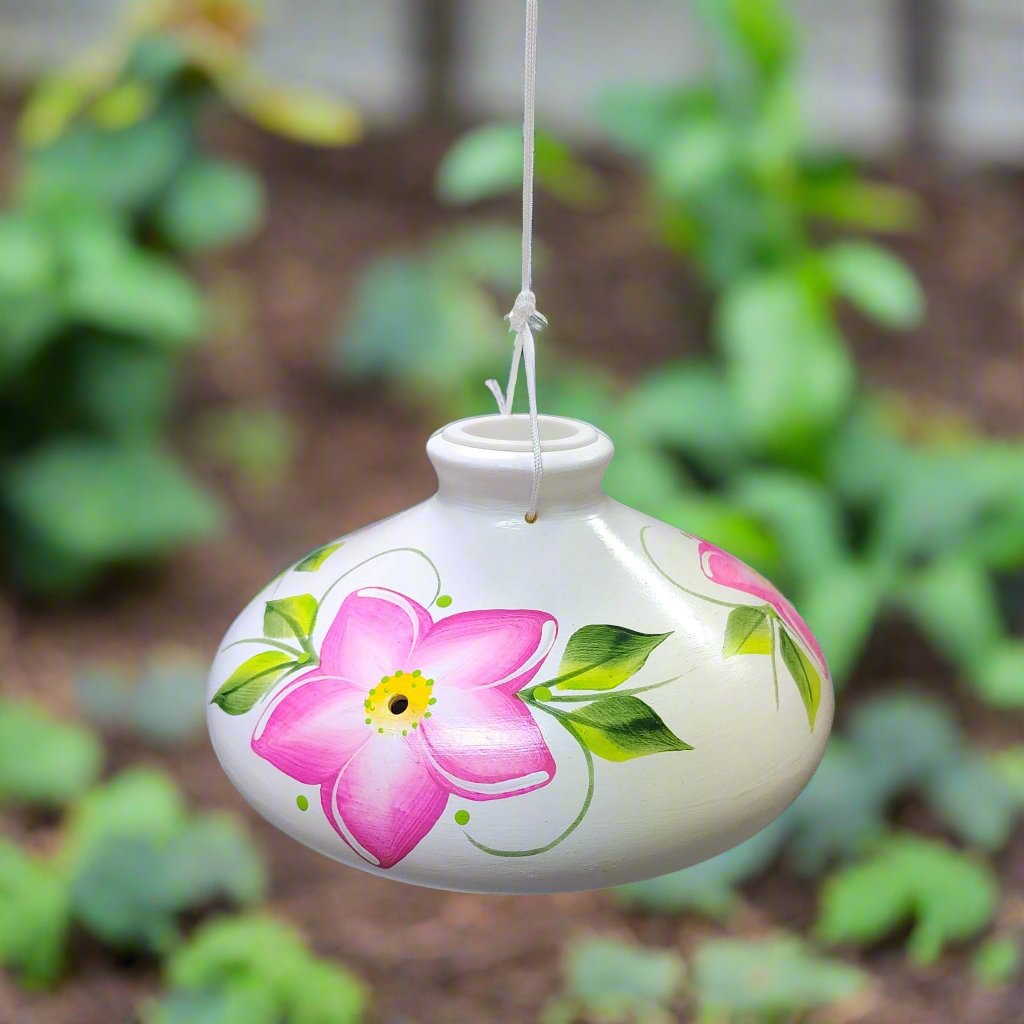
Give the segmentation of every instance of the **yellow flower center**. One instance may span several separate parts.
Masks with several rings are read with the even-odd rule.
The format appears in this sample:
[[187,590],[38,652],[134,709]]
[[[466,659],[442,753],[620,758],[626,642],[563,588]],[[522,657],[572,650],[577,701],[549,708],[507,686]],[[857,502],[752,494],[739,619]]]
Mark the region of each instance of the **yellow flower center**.
[[419,728],[422,720],[431,717],[432,707],[437,702],[431,691],[435,680],[423,678],[421,670],[417,669],[410,674],[398,669],[392,675],[383,677],[379,683],[369,691],[364,704],[366,726],[381,735],[394,736],[406,736]]

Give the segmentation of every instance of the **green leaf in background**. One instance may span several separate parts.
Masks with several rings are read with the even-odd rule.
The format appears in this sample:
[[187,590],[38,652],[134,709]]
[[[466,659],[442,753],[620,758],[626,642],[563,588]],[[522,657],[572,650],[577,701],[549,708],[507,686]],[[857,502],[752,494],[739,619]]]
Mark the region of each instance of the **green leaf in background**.
[[121,773],[105,784],[93,789],[75,806],[67,829],[61,857],[70,863],[83,862],[91,849],[112,836],[133,836],[147,838],[158,844],[164,844],[183,827],[187,819],[186,809],[181,793],[169,777],[153,769],[133,768]]
[[1005,708],[1024,708],[1024,641],[1009,639],[995,645],[978,659],[970,674],[970,681],[980,696],[993,706]]
[[249,915],[213,921],[200,927],[188,942],[175,950],[165,963],[165,975],[172,997],[186,994],[253,992],[260,994],[260,1005],[273,1007],[273,1021],[293,1021],[297,1024],[360,1024],[367,1002],[366,990],[356,977],[340,967],[312,956],[302,939],[292,928],[267,917]]
[[264,616],[264,632],[267,637],[278,638],[294,638],[304,643],[308,641],[315,626],[318,609],[318,602],[311,594],[305,594],[266,602]]
[[32,152],[27,165],[24,186],[26,194],[35,201],[43,197],[71,195],[89,198],[103,206],[119,210],[138,212],[154,202],[169,184],[188,156],[191,131],[189,111],[183,106],[175,106],[121,131],[111,132],[83,124],[76,125],[51,144]]
[[806,284],[790,270],[753,273],[727,289],[718,309],[716,331],[726,359],[727,373],[749,437],[762,448],[781,453],[794,448],[804,452],[808,439],[831,427],[851,400],[856,377],[852,362],[824,305],[809,293]]
[[72,801],[90,788],[99,775],[103,758],[102,746],[91,732],[76,724],[57,721],[32,704],[1,699],[0,704],[0,801],[46,807],[60,807]]
[[[466,133],[449,149],[437,172],[437,192],[444,201],[454,204],[470,204],[521,190],[523,168],[523,146],[521,125],[513,123],[485,124]],[[576,159],[566,145],[547,132],[539,131],[536,138],[536,179],[539,186],[567,205],[583,207],[600,200],[605,192],[600,180],[586,165]]]
[[246,74],[224,82],[227,98],[258,125],[268,131],[280,136],[311,145],[330,147],[348,145],[358,140],[363,130],[361,119],[354,108],[313,90],[289,87],[268,83],[256,76]]
[[[178,464],[159,448],[144,444],[120,445],[97,440],[68,439],[46,443],[8,467],[0,487],[21,533],[20,544],[8,551],[23,582],[40,589],[53,589],[45,572],[49,563],[81,565],[88,570],[107,563],[159,558],[183,544],[210,534],[220,523],[220,508],[186,476]],[[36,565],[35,557],[43,558],[43,566]]]
[[966,752],[927,780],[925,791],[930,806],[964,841],[987,851],[999,851],[1008,842],[1021,816],[1021,800],[991,760],[980,755]]
[[161,846],[151,838],[135,835],[111,835],[100,838],[90,849],[88,855],[75,872],[71,889],[74,916],[92,933],[106,944],[118,949],[140,949],[157,953],[166,953],[178,937],[176,893],[168,887],[166,873],[169,863]]
[[284,651],[269,651],[254,656],[237,668],[218,690],[211,701],[230,715],[237,716],[247,713],[286,673],[297,665],[295,658]]
[[0,840],[0,967],[17,974],[21,983],[29,988],[43,988],[56,981],[63,969],[67,936],[70,926],[68,891],[66,880],[50,865],[23,852],[8,840]]
[[147,1024],[279,1024],[281,1019],[271,996],[264,991],[240,987],[234,988],[200,992],[176,992],[144,1005],[141,1018]]
[[[623,396],[619,412],[625,425],[642,440],[674,446],[699,461],[709,472],[723,473],[737,467],[743,455],[743,440],[738,411],[723,375],[718,368],[689,361],[668,364],[647,377]],[[616,461],[627,453],[617,453]]]
[[918,786],[940,773],[945,766],[958,760],[963,746],[962,736],[949,711],[941,703],[922,693],[904,692],[877,698],[856,709],[850,717],[847,735],[861,754],[865,772],[869,772],[883,790],[894,793],[911,786]]
[[1024,951],[1020,940],[1009,936],[991,938],[981,945],[972,958],[971,965],[972,973],[976,979],[989,988],[997,989],[1007,986],[1019,976],[1024,958]]
[[243,167],[220,160],[195,156],[175,178],[170,188],[162,197],[156,211],[156,222],[163,235],[174,246],[187,252],[228,245],[252,235],[257,231],[263,218],[264,200],[262,186],[258,178]]
[[864,242],[849,241],[832,244],[824,253],[826,267],[839,294],[884,326],[895,329],[908,329],[917,325],[924,315],[924,298],[920,287],[912,273],[903,262],[884,249]]
[[736,139],[719,118],[709,114],[703,118],[694,118],[680,130],[674,131],[663,144],[654,164],[654,179],[659,190],[668,198],[686,200],[719,183],[731,169],[736,159]]
[[199,907],[225,899],[238,906],[247,906],[258,902],[265,894],[267,878],[261,856],[247,834],[232,817],[225,814],[210,814],[191,821],[173,836],[163,849],[166,864],[161,881],[172,895],[176,908]]
[[344,542],[335,542],[315,549],[303,558],[294,566],[294,570],[300,572],[317,572],[333,554],[342,547]]
[[723,657],[728,658],[738,655],[751,654],[764,655],[773,653],[773,633],[771,619],[768,608],[743,606],[735,609],[731,612],[727,622],[723,650]]
[[551,1002],[541,1016],[541,1024],[563,1024],[581,1018],[613,1022],[635,1021],[641,1024],[662,1024],[673,1019],[668,1011],[680,996],[685,974],[685,963],[675,951],[648,949],[614,939],[592,938],[578,943],[568,951],[566,966],[566,983],[562,995]]
[[167,422],[176,396],[178,368],[175,358],[166,352],[125,339],[83,336],[76,343],[72,356],[77,404],[89,422],[108,434],[128,437],[155,433]]
[[868,977],[856,968],[819,955],[796,937],[780,936],[764,939],[720,939],[707,942],[698,948],[694,962],[694,985],[701,1021],[756,1020],[772,1021],[794,1020],[812,1010],[833,1005],[856,996],[867,987]]
[[679,739],[665,724],[656,712],[636,697],[612,695],[603,698],[576,711],[565,713],[561,718],[584,743],[591,752],[609,761],[619,762],[663,752],[693,750],[691,746]]
[[5,301],[38,294],[51,286],[57,269],[55,255],[51,241],[41,227],[26,216],[14,212],[0,215],[0,295]]
[[589,625],[577,630],[570,638],[560,664],[556,685],[560,689],[585,690],[609,690],[618,686],[643,668],[652,652],[672,634],[644,634],[623,627],[608,625]]
[[789,66],[796,44],[794,24],[781,0],[696,0],[695,9],[708,27],[710,37],[726,52],[716,64],[725,74],[739,77],[748,65],[763,77],[770,80],[785,72]]
[[232,471],[239,482],[257,495],[270,492],[284,484],[294,464],[298,445],[298,430],[291,417],[272,408],[242,405],[233,405],[211,410],[200,418],[195,431],[201,448],[210,459]]
[[636,909],[655,914],[674,914],[684,911],[693,911],[712,918],[726,919],[736,908],[739,901],[735,887],[761,874],[778,855],[788,835],[789,827],[783,820],[777,820],[750,839],[722,854],[683,870],[646,881],[624,885],[611,890],[615,902],[628,909]]
[[821,678],[817,668],[803,650],[790,636],[786,626],[779,626],[779,650],[783,661],[793,680],[796,685],[806,709],[810,726],[813,730],[821,698]]
[[914,922],[908,946],[911,958],[922,965],[934,962],[948,943],[971,938],[987,925],[995,912],[998,896],[997,878],[988,866],[941,843],[909,835],[887,839],[869,860],[842,870],[830,878],[822,891],[818,931],[826,943],[872,945],[906,923]]
[[168,261],[148,253],[127,251],[111,263],[96,263],[80,268],[68,281],[66,299],[68,314],[97,329],[130,335],[159,346],[175,349],[196,341],[204,326],[205,314],[201,294],[188,277]]

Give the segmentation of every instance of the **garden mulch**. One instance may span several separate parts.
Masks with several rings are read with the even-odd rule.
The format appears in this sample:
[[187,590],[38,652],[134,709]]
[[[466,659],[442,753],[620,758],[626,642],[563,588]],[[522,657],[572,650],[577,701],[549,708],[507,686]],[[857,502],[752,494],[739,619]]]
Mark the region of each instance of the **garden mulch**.
[[[185,644],[211,653],[235,613],[280,568],[319,543],[409,506],[431,494],[434,480],[422,446],[438,422],[428,413],[379,392],[349,388],[328,370],[326,356],[359,271],[377,254],[413,248],[442,226],[469,216],[441,211],[431,197],[431,173],[448,140],[438,132],[415,128],[333,154],[272,142],[233,122],[220,131],[226,148],[251,160],[266,177],[271,204],[268,227],[257,239],[197,268],[217,299],[217,335],[192,358],[178,438],[201,473],[227,498],[233,518],[226,536],[179,556],[166,570],[125,574],[82,603],[47,609],[0,594],[0,691],[35,697],[59,712],[75,714],[74,677],[93,661],[139,662],[155,644]],[[815,920],[815,890],[778,867],[748,889],[742,911],[727,928],[691,918],[649,918],[620,912],[605,893],[517,898],[446,894],[395,884],[348,870],[305,849],[262,823],[235,794],[203,740],[187,748],[159,754],[123,740],[110,744],[111,770],[140,760],[167,768],[199,807],[230,808],[247,819],[270,860],[271,908],[302,926],[318,952],[349,965],[373,987],[374,1021],[397,1024],[510,1024],[533,1021],[559,984],[563,950],[574,937],[595,931],[688,951],[707,935],[766,933],[777,927],[805,929]],[[905,336],[884,333],[851,316],[850,338],[870,380],[930,410],[997,435],[1014,435],[1023,429],[1021,303],[1024,292],[1024,183],[1018,174],[956,171],[907,163],[884,168],[885,175],[920,189],[929,217],[915,235],[895,241],[925,282],[930,311],[926,325]],[[642,192],[628,172],[601,157],[610,188],[605,207],[574,213],[541,199],[538,232],[549,254],[541,290],[557,343],[576,356],[596,359],[617,373],[631,377],[675,355],[700,351],[708,319],[708,299],[693,277],[653,241]],[[931,969],[909,969],[899,941],[857,958],[877,979],[868,997],[827,1019],[852,1024],[1020,1024],[1024,1019],[1024,985],[992,993],[971,982],[965,952],[952,953]],[[147,959],[123,961],[80,940],[75,942],[70,975],[53,994],[25,994],[0,978],[0,1024],[117,1024],[129,1021],[142,998],[158,989],[158,967]],[[199,456],[189,424],[226,401],[268,406],[287,414],[300,435],[299,453],[286,486],[257,494]],[[964,698],[949,670],[898,624],[878,632],[851,692],[916,683],[953,699],[977,739],[995,742],[1019,738],[1021,719],[994,715]],[[1004,889],[1003,923],[1024,929],[1024,835],[997,858]],[[46,843],[48,825],[5,817],[0,829]],[[486,214],[514,219],[512,202],[494,204]],[[0,124],[0,140],[9,138],[9,118]]]

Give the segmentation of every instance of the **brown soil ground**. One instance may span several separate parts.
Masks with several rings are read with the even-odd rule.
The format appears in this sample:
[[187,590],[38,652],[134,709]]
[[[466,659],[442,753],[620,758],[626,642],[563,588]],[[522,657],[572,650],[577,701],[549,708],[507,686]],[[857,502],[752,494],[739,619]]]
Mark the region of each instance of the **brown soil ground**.
[[[422,446],[435,421],[405,404],[339,386],[324,367],[324,353],[359,269],[380,252],[414,246],[451,218],[431,198],[431,174],[446,142],[435,133],[411,131],[331,155],[290,147],[229,125],[225,144],[253,161],[266,176],[272,201],[268,227],[258,239],[200,270],[224,301],[221,329],[190,367],[188,406],[192,414],[230,399],[269,405],[288,414],[301,433],[300,452],[287,486],[255,499],[197,460],[199,467],[230,501],[234,516],[228,536],[179,557],[166,571],[120,579],[87,603],[54,609],[36,608],[0,594],[1,691],[33,696],[59,711],[74,713],[73,678],[82,664],[107,658],[132,663],[156,643],[185,643],[211,652],[235,612],[279,568],[318,543],[408,506],[430,494],[434,482]],[[374,990],[374,1020],[394,1024],[526,1024],[559,985],[561,953],[572,937],[595,930],[687,950],[724,927],[688,918],[652,919],[620,913],[606,894],[522,898],[452,895],[398,885],[340,868],[265,826],[245,808],[201,742],[166,756],[123,744],[111,750],[112,770],[141,759],[168,768],[199,807],[228,807],[246,817],[270,858],[272,909],[302,925],[320,954],[337,958],[364,976]],[[1014,175],[942,172],[933,167],[900,166],[887,174],[922,191],[930,216],[918,234],[896,243],[924,280],[931,308],[927,325],[907,337],[895,337],[851,321],[851,338],[871,380],[999,435],[1022,429],[1021,297],[1024,293],[1024,182]],[[610,164],[611,199],[600,211],[572,214],[542,199],[537,223],[550,257],[544,283],[545,307],[565,348],[628,375],[698,346],[706,321],[706,300],[688,273],[651,241],[637,182]],[[869,998],[833,1020],[879,1024],[1017,1024],[1024,1019],[1024,983],[997,994],[970,981],[967,952],[952,954],[931,970],[909,969],[899,942],[860,958],[878,980]],[[0,978],[1,1024],[105,1024],[130,1020],[140,999],[158,987],[157,966],[147,961],[124,963],[82,942],[69,977],[53,995],[25,995]],[[948,670],[896,627],[878,634],[859,675],[868,690],[914,680],[954,696],[958,689]],[[778,868],[751,888],[730,933],[746,935],[813,922],[815,891]],[[999,857],[1006,923],[1024,924],[1024,835]],[[958,707],[981,739],[1019,739],[1021,720],[995,716],[957,696]],[[0,819],[0,831],[19,831],[23,823]],[[514,217],[512,205],[486,211]]]

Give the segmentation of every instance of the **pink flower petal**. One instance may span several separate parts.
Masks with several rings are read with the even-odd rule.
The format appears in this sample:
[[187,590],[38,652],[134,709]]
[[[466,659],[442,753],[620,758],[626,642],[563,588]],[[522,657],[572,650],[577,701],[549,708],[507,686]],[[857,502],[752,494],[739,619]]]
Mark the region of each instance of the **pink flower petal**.
[[443,813],[449,794],[436,780],[426,761],[419,737],[372,736],[343,767],[335,781],[321,786],[322,807],[329,821],[344,841],[362,858],[381,868],[390,868],[407,856],[427,834]]
[[703,573],[713,582],[748,594],[773,607],[781,619],[804,643],[822,670],[827,672],[827,665],[821,648],[810,629],[792,604],[766,579],[753,569],[722,549],[705,541],[701,541],[698,549]]
[[411,651],[433,624],[429,613],[412,599],[384,588],[365,588],[346,598],[328,632],[321,649],[321,665],[327,673],[351,679],[367,691],[384,677],[405,668]]
[[556,765],[538,726],[528,708],[520,699],[498,687],[471,690],[450,690],[438,692],[438,703],[432,706],[431,717],[421,723],[421,731],[432,765],[442,782],[452,793],[474,800],[492,800],[521,794],[546,786],[555,776]]
[[557,622],[552,616],[540,611],[516,610],[489,610],[455,614],[436,623],[414,650],[408,666],[435,680],[439,690],[445,688],[474,689],[497,686],[514,692],[531,682],[554,643],[557,633]]
[[325,675],[321,669],[315,669],[284,687],[275,697],[262,716],[253,734],[252,747],[254,752],[297,781],[309,785],[319,784],[334,776],[368,737],[363,706],[365,691],[347,680]]

